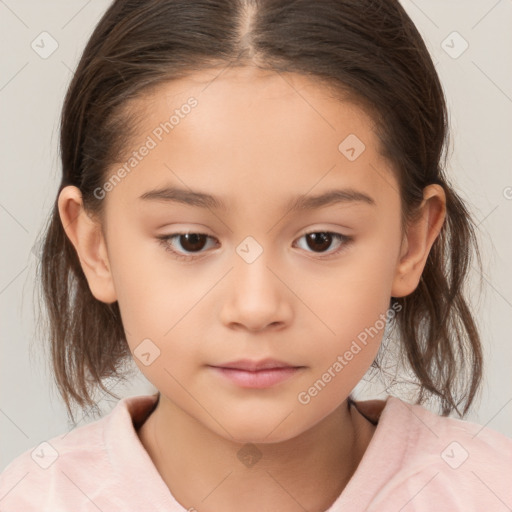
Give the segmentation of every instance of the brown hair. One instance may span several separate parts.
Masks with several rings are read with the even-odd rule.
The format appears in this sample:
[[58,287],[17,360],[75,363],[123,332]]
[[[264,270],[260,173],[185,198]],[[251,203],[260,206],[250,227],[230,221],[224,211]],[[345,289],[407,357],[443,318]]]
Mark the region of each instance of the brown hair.
[[[107,10],[88,41],[66,95],[61,116],[60,146],[63,172],[59,192],[68,184],[80,188],[86,211],[100,216],[103,202],[93,192],[104,183],[107,166],[117,161],[135,133],[140,119],[128,106],[158,85],[205,68],[252,65],[269,70],[300,73],[326,84],[365,108],[372,116],[383,154],[392,162],[401,191],[403,225],[413,217],[425,186],[436,183],[443,187],[447,200],[447,219],[432,247],[419,286],[407,297],[390,299],[402,308],[396,318],[400,341],[400,352],[419,385],[418,404],[434,396],[445,415],[454,410],[461,416],[467,413],[481,383],[482,355],[478,331],[464,295],[465,278],[470,266],[473,251],[481,264],[472,218],[442,171],[446,162],[445,144],[448,140],[447,108],[439,79],[428,51],[416,27],[397,0],[128,0],[115,0]],[[83,407],[94,405],[91,392],[98,387],[118,398],[103,385],[106,378],[122,378],[122,363],[132,356],[125,338],[118,303],[104,304],[93,297],[75,251],[64,231],[55,201],[44,235],[41,269],[42,296],[47,310],[52,362],[56,383],[71,416],[72,400]]]

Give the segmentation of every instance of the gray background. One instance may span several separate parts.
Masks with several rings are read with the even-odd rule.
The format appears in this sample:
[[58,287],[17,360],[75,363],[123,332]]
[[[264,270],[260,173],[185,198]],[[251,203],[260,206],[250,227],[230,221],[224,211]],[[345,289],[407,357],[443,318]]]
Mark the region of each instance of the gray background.
[[[0,37],[2,56],[0,80],[1,144],[0,226],[2,243],[0,273],[1,350],[0,387],[0,472],[16,455],[72,428],[56,392],[41,346],[41,337],[36,324],[37,302],[34,298],[35,267],[38,250],[37,237],[55,198],[60,172],[58,153],[58,119],[65,92],[86,41],[110,2],[105,0],[73,1],[0,0]],[[484,261],[483,295],[471,294],[483,338],[487,365],[481,399],[468,419],[483,424],[512,437],[512,395],[510,372],[512,357],[512,282],[509,264],[512,260],[510,229],[512,217],[512,175],[509,162],[512,130],[512,2],[508,0],[403,0],[402,4],[418,27],[436,64],[448,100],[452,140],[448,174],[478,220]],[[119,396],[153,393],[155,389],[132,364],[135,376],[129,386],[109,384]],[[99,393],[98,404],[104,414],[116,403]],[[362,385],[358,388],[361,397],[375,395],[375,389]],[[85,413],[80,417],[79,426],[96,419]],[[59,45],[51,55],[44,55],[52,49],[52,45]],[[473,270],[472,277],[475,284],[479,278]]]

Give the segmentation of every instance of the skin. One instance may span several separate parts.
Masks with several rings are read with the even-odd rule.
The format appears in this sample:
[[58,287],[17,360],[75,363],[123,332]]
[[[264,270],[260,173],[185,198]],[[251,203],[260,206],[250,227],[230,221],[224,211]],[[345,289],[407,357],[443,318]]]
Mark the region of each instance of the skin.
[[[264,511],[326,510],[343,490],[363,456],[375,427],[347,404],[347,397],[369,368],[382,341],[382,328],[307,405],[297,399],[345,352],[364,329],[376,325],[380,315],[388,311],[390,298],[409,295],[417,286],[430,249],[444,221],[446,209],[443,188],[435,184],[425,188],[420,217],[402,234],[400,223],[400,195],[390,163],[381,156],[372,121],[359,107],[332,97],[324,87],[301,75],[268,73],[254,68],[238,68],[222,72],[210,70],[164,85],[132,106],[144,115],[139,135],[127,154],[139,147],[158,125],[192,96],[199,102],[125,178],[106,194],[103,220],[84,212],[79,189],[70,186],[63,189],[57,202],[64,227],[79,256],[93,295],[105,303],[118,302],[131,351],[148,337],[161,354],[147,367],[134,355],[134,361],[150,382],[161,391],[160,404],[138,431],[142,443],[175,498],[184,506],[209,511]],[[243,358],[258,360],[269,356],[303,368],[286,381],[265,389],[241,388],[206,367]],[[316,195],[334,188],[350,188],[371,196],[376,203],[344,202],[309,211],[291,212],[285,207],[293,196]],[[205,208],[166,201],[144,201],[138,198],[146,191],[169,185],[210,193],[226,203],[226,209]],[[183,230],[212,236],[192,261],[177,260],[156,238]],[[332,232],[354,237],[339,254],[333,254],[341,245],[335,238],[321,250],[303,235],[309,232]],[[337,147],[351,133],[365,143],[365,150],[352,162]],[[235,250],[250,235],[264,251],[250,264]],[[261,459],[249,468],[236,455],[249,442],[261,452]],[[187,255],[184,238],[174,237],[173,248]],[[108,177],[124,162],[111,165]]]

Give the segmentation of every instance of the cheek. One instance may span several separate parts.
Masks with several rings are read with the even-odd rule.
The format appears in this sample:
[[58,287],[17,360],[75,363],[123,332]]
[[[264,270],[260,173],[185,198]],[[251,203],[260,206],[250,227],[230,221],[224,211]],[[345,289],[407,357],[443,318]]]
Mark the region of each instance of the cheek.
[[362,329],[374,324],[380,314],[385,312],[389,306],[390,297],[395,268],[393,255],[385,254],[386,250],[374,243],[368,243],[366,248],[361,245],[356,251],[349,254],[338,263],[312,282],[303,281],[298,287],[303,297],[308,297],[309,303],[317,314],[326,321],[336,335],[355,335],[354,329]]
[[163,247],[159,246],[157,241],[147,237],[136,236],[126,228],[119,227],[112,235],[110,242],[109,256],[112,264],[112,274],[124,325],[130,345],[139,343],[143,338],[163,339],[173,328],[193,305],[205,290],[205,282],[193,278],[193,274],[184,270],[172,260]]
[[205,340],[214,323],[212,298],[215,285],[226,271],[222,267],[210,268],[206,266],[183,265],[176,262],[157,241],[132,234],[129,230],[118,229],[112,238],[112,262],[113,276],[127,342],[135,362],[143,374],[159,389],[166,389],[172,396],[179,397],[183,390],[176,382],[186,382],[202,363],[206,363],[204,350]]
[[310,290],[303,286],[300,292],[311,309],[322,321],[324,325],[318,322],[319,329],[322,329],[323,350],[321,354],[316,353],[316,363],[321,366],[335,361],[338,356],[347,352],[347,358],[351,358],[350,367],[362,376],[371,364],[378,350],[385,328],[395,267],[397,251],[391,250],[396,241],[394,235],[374,238],[360,245],[351,255],[347,255],[339,265],[335,267],[320,280],[316,279],[313,288],[309,282]]

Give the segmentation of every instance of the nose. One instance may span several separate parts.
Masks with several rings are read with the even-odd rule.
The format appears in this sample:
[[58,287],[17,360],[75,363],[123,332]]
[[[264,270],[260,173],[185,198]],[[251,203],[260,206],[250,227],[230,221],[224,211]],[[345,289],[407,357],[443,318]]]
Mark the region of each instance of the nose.
[[249,263],[245,261],[235,253],[234,266],[226,283],[226,288],[223,292],[224,301],[221,306],[220,316],[223,324],[231,328],[244,329],[256,332],[270,329],[274,330],[281,329],[290,324],[293,313],[291,299],[293,295],[284,283],[286,280],[281,277],[277,277],[279,273],[268,260],[265,250],[256,260]]

